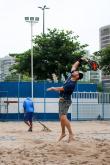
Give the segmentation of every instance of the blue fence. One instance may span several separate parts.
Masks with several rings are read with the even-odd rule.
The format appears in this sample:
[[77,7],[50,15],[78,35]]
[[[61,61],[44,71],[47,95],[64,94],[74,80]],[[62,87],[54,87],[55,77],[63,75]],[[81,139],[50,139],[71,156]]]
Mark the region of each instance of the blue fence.
[[[23,120],[23,113],[22,109],[23,99],[27,97],[31,97],[31,82],[0,82],[0,120]],[[58,107],[58,101],[59,93],[57,92],[48,92],[45,90],[49,87],[54,86],[61,86],[64,84],[60,83],[50,83],[45,81],[40,83],[38,82],[34,82],[33,90],[34,98],[38,100],[35,101],[34,99],[35,109],[36,109],[35,114],[35,119],[38,120],[53,120],[51,121],[59,120]],[[96,92],[97,90],[97,85],[95,84],[77,84],[77,85],[74,92],[74,97],[77,98],[77,92]],[[9,103],[11,101],[17,101],[17,103],[10,103],[6,105],[2,104],[5,100],[5,103],[8,99]],[[68,117],[71,121],[71,114],[69,110]]]
[[[11,97],[21,97],[19,98],[31,97],[31,82],[0,82],[0,97],[6,97],[6,96],[10,98]],[[34,82],[33,87],[33,94],[35,98],[55,98],[59,97],[59,94],[56,92],[46,92],[46,89],[49,87],[54,86],[58,87],[56,86],[61,86],[64,84],[60,83],[50,83],[45,81],[40,83],[38,82]],[[77,85],[74,92],[76,92],[78,90],[80,92],[97,92],[97,85],[95,84],[77,84]]]

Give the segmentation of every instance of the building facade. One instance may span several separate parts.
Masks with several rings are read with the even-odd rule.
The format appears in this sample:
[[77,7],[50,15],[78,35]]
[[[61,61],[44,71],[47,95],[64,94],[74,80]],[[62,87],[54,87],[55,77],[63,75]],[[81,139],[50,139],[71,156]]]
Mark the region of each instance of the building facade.
[[[108,25],[101,27],[99,30],[99,40],[100,50],[107,47],[108,46],[110,46],[110,25]],[[102,80],[110,80],[110,75],[107,75],[102,72]]]
[[106,25],[108,26],[104,26],[99,29],[99,39],[100,49],[104,48],[110,45],[110,25]]
[[15,63],[15,59],[13,57],[9,56],[4,56],[6,57],[0,58],[0,81],[4,81],[6,76],[9,75],[9,69],[11,66],[12,65]]

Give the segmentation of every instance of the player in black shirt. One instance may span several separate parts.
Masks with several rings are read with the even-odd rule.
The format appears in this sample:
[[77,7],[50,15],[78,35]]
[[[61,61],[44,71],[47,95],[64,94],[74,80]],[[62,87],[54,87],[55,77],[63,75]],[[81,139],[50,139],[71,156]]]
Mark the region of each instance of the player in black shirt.
[[62,87],[52,87],[47,89],[47,91],[58,91],[60,96],[59,101],[59,117],[60,119],[62,132],[60,137],[59,140],[59,141],[63,139],[66,135],[65,131],[65,127],[66,127],[69,133],[68,143],[69,142],[71,141],[74,140],[74,135],[72,131],[70,123],[67,117],[68,110],[72,102],[71,100],[71,96],[75,88],[75,86],[78,80],[82,79],[83,78],[83,74],[78,71],[77,70],[78,67],[84,59],[82,58],[84,57],[82,57],[73,64],[71,70],[71,74],[64,84],[63,85]]

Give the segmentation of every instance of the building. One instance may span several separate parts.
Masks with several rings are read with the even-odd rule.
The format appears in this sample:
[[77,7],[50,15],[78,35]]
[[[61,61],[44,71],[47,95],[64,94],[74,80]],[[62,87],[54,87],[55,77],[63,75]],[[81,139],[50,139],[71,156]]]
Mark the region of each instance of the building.
[[4,56],[6,57],[0,58],[0,81],[4,81],[5,78],[8,74],[9,76],[9,69],[11,66],[12,65],[15,63],[15,59],[13,57],[9,56]]
[[[108,25],[101,27],[99,30],[99,41],[100,49],[106,48],[106,47],[110,45],[110,25]],[[106,79],[110,80],[110,75],[107,75],[102,72],[102,80],[108,80]]]
[[110,46],[110,25],[106,25],[108,26],[104,26],[99,29],[99,39],[100,49],[107,47],[109,44]]
[[96,83],[96,84],[100,82],[101,82],[102,78],[101,80],[101,72],[102,74],[101,70],[96,70],[98,71],[90,71],[90,82]]
[[101,70],[96,70],[98,71],[88,71],[84,73],[84,77],[83,77],[82,81],[87,82],[96,83],[96,84],[101,82],[102,78],[101,80]]

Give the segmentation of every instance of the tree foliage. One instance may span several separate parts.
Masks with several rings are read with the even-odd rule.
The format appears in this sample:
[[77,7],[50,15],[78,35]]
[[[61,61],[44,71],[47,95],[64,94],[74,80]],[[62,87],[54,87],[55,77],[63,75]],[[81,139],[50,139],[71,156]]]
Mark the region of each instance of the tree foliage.
[[[66,75],[66,73],[70,71],[71,65],[75,61],[77,57],[80,57],[85,54],[84,48],[88,45],[81,45],[79,41],[78,40],[78,36],[75,36],[72,31],[68,31],[64,32],[64,30],[60,31],[56,29],[52,30],[48,29],[48,33],[35,36],[33,39],[33,62],[34,80],[52,79],[52,74],[54,73],[58,78],[60,81],[62,73],[65,77]],[[11,69],[11,70],[16,69],[16,70],[18,73],[25,74],[29,76],[31,75],[31,52],[32,51],[28,50],[27,51],[21,54],[14,54],[10,56],[16,56],[16,63]]]
[[105,74],[110,74],[110,46],[107,47],[99,51],[94,53],[95,56],[99,59],[100,67],[103,71]]

